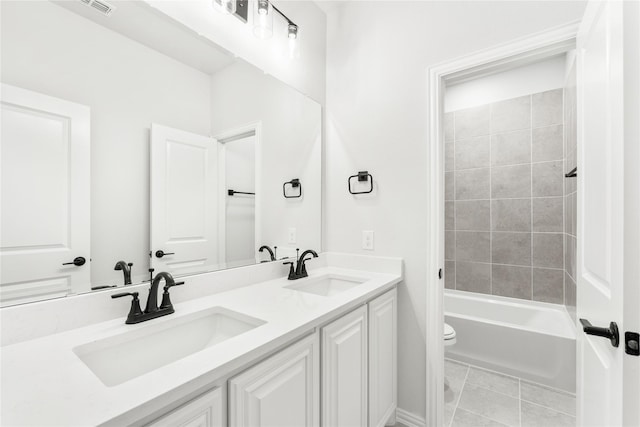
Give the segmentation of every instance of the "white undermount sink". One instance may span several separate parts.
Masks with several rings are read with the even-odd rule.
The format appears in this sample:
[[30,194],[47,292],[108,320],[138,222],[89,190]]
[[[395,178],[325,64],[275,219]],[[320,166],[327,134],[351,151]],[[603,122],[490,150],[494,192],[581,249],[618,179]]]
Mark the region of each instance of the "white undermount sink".
[[360,278],[351,276],[330,274],[332,275],[323,276],[316,278],[312,278],[298,279],[300,283],[295,283],[284,288],[324,296],[333,296],[353,288],[363,283],[369,279]]
[[147,373],[255,328],[265,323],[265,321],[220,307],[214,307],[209,309],[171,319],[167,318],[164,322],[135,325],[131,331],[75,347],[73,351],[96,376],[107,386],[114,386]]

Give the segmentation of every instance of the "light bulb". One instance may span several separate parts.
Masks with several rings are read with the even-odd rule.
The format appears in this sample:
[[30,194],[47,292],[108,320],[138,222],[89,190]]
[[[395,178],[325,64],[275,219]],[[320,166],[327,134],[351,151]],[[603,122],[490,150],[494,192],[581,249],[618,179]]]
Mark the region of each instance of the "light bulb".
[[292,23],[289,23],[288,26],[288,38],[291,39],[297,39],[298,32],[298,28],[296,24]]
[[254,34],[258,37],[262,39],[270,38],[273,34],[273,10],[268,0],[256,0],[253,15]]

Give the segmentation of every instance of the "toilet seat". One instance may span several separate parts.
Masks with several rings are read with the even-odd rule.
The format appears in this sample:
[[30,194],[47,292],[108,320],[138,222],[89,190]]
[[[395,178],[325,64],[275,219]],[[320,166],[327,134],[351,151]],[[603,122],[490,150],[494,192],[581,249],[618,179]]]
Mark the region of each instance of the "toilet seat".
[[445,323],[444,324],[444,336],[445,346],[447,346],[452,345],[456,343],[456,333],[454,329],[449,325]]

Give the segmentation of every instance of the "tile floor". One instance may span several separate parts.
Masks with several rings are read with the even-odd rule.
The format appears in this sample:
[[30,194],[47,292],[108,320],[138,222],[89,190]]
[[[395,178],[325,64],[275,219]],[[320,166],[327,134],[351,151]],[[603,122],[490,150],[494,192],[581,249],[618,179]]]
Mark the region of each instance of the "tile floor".
[[576,406],[575,395],[529,382],[521,379],[485,370],[447,359],[445,363],[445,427],[498,427],[507,426],[530,427],[555,427],[576,426],[575,411]]

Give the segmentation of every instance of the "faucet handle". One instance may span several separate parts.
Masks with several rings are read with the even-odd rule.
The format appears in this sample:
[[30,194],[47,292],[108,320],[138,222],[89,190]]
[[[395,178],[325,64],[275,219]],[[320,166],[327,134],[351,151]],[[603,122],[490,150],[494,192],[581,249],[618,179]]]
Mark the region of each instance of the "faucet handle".
[[131,307],[127,317],[126,324],[136,323],[135,319],[143,314],[140,305],[138,295],[139,297],[139,292],[127,292],[123,293],[119,293],[111,295],[112,299],[128,296],[132,296]]
[[182,285],[186,282],[182,281],[181,282],[177,282],[165,285],[164,288],[161,305],[160,305],[159,309],[164,310],[169,310],[174,313],[173,305],[170,299],[169,289],[174,286],[177,286]]
[[296,278],[296,276],[294,266],[294,262],[290,261],[288,262],[284,262],[283,265],[290,265],[289,273],[288,276],[288,280],[295,280]]

